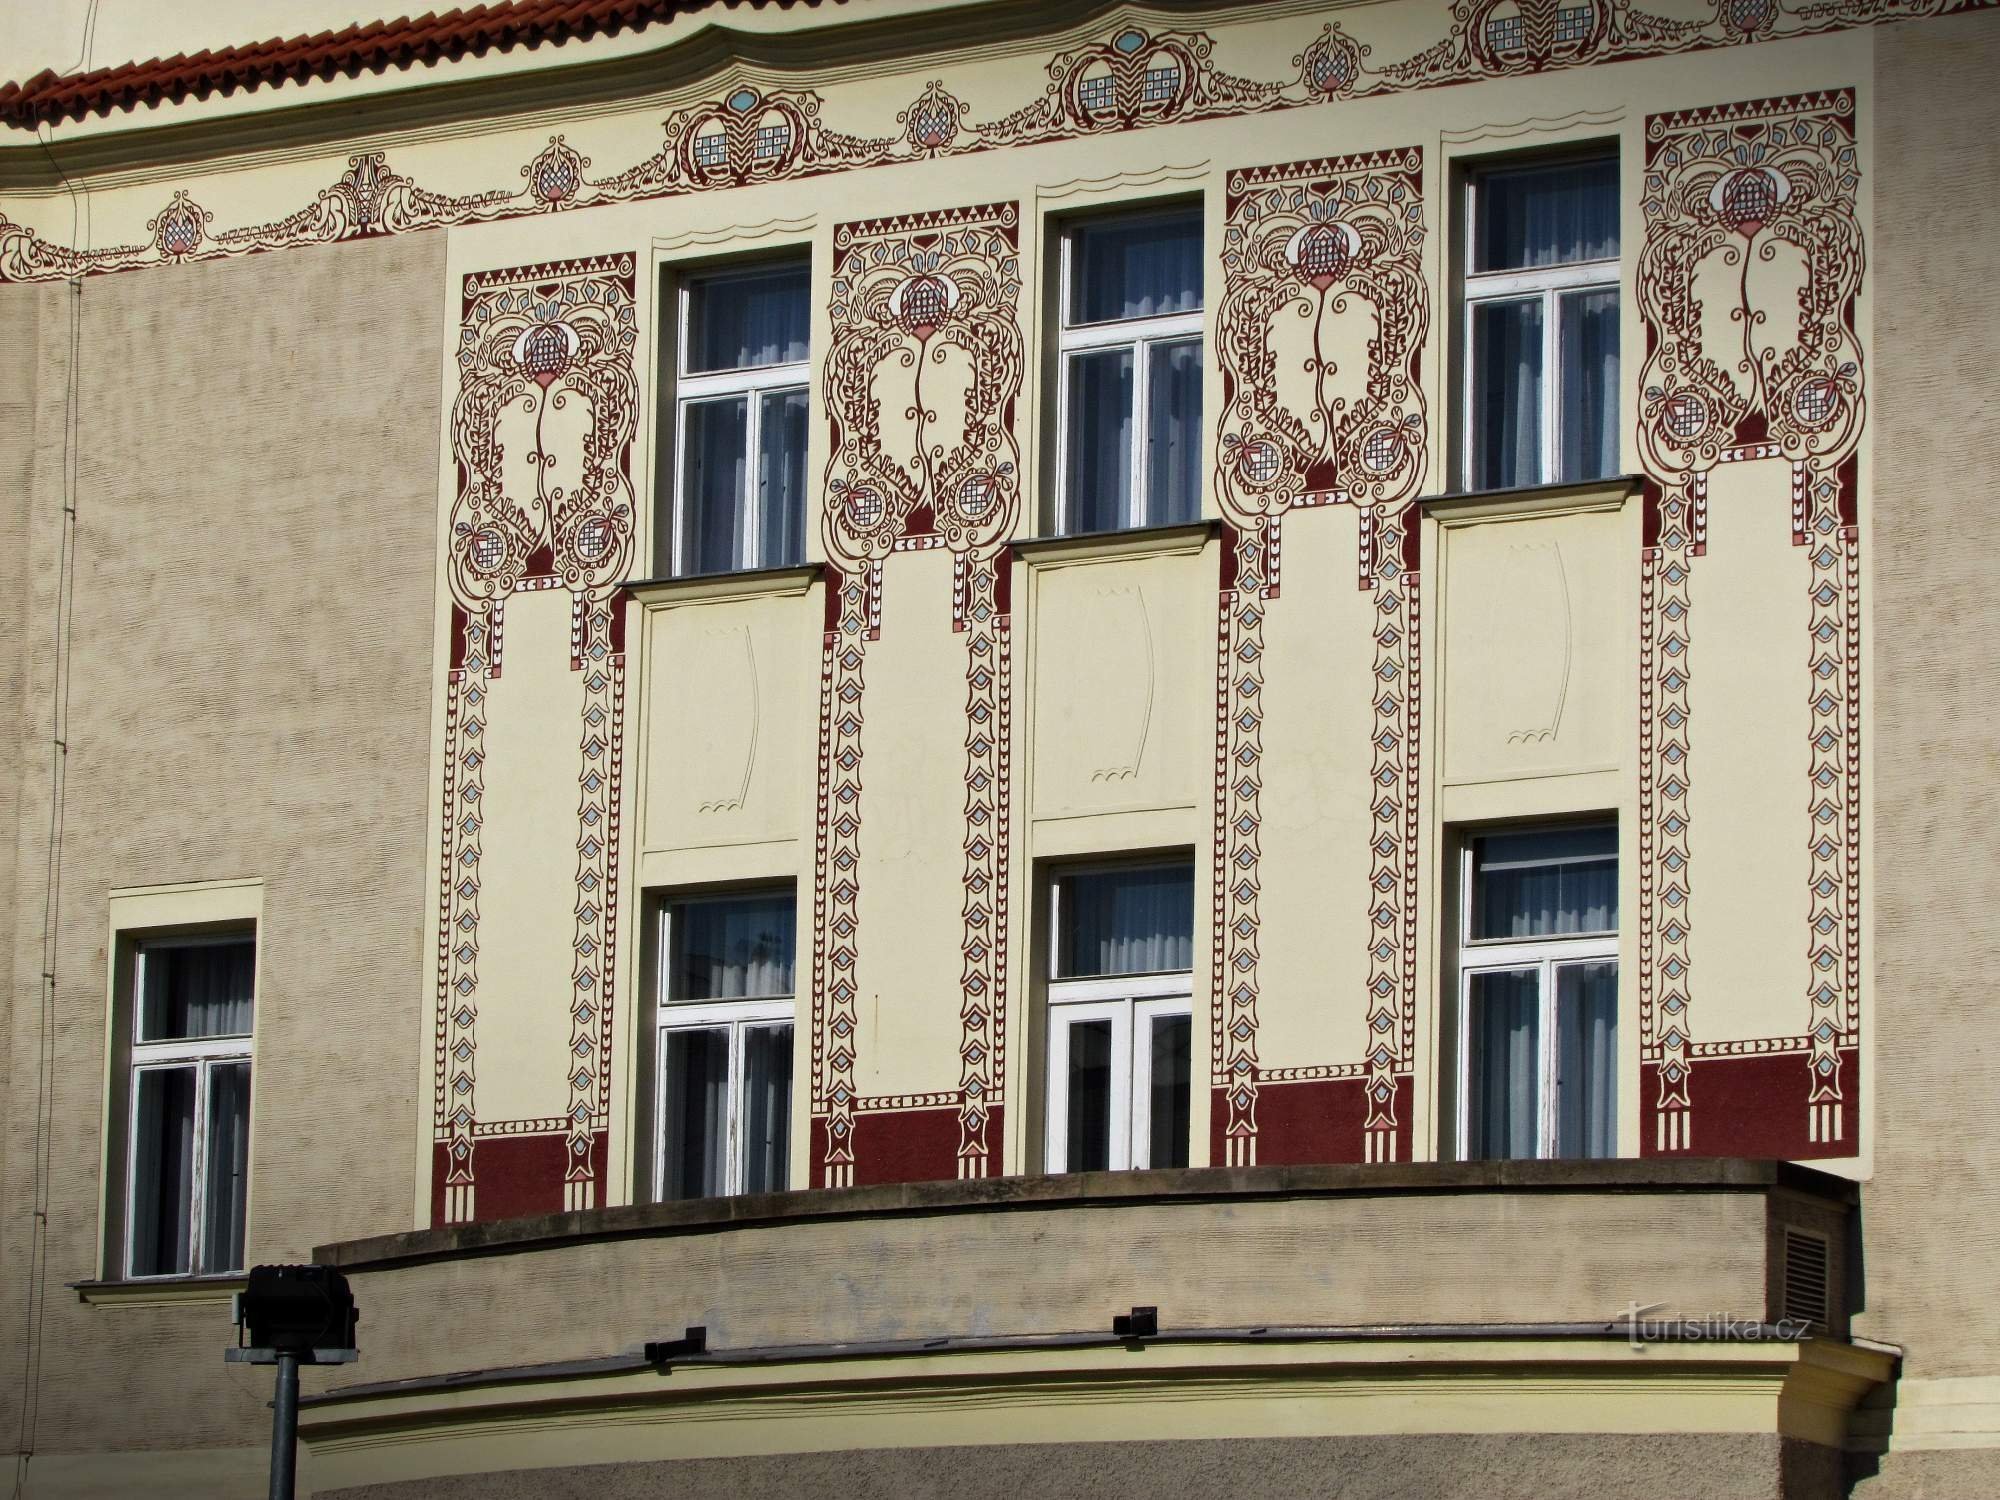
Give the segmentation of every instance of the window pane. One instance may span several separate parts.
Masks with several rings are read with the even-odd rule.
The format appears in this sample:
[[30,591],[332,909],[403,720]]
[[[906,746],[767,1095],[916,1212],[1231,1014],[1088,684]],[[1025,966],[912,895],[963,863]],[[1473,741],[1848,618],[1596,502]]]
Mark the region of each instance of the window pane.
[[793,1028],[790,1024],[744,1028],[743,1192],[785,1191],[789,1186],[788,1151],[790,1137],[793,1054]]
[[1103,1019],[1068,1024],[1067,1113],[1067,1159],[1061,1170],[1072,1171],[1106,1170],[1110,1166],[1112,1062],[1112,1021]]
[[752,561],[752,567],[782,567],[795,565],[804,561],[805,480],[808,400],[805,388],[768,393],[760,398],[758,474],[759,556]]
[[1131,488],[1131,425],[1133,413],[1133,352],[1129,347],[1069,356],[1065,422],[1066,468],[1064,480],[1065,530],[1072,533],[1112,530],[1128,525],[1128,498]]
[[1472,488],[1495,489],[1541,482],[1542,301],[1538,299],[1476,303],[1472,310]]
[[1597,161],[1560,163],[1483,172],[1476,180],[1476,199],[1475,272],[1528,268],[1614,258],[1619,254],[1618,163],[1609,158]]
[[1614,289],[1565,294],[1560,300],[1559,324],[1561,465],[1559,478],[1567,482],[1601,477],[1616,472],[1618,462],[1617,395],[1619,372],[1618,292]]
[[1194,521],[1200,514],[1202,340],[1194,339],[1153,345],[1149,349],[1147,430],[1147,501],[1143,524],[1163,525]]
[[1483,836],[1474,841],[1473,939],[1526,938],[1616,931],[1618,919],[1616,829],[1602,826]]
[[255,964],[255,940],[245,937],[239,941],[145,944],[141,951],[140,1041],[250,1034]]
[[1060,921],[1056,958],[1058,978],[1187,971],[1192,965],[1193,869],[1189,863],[1065,875],[1059,878],[1058,910]]
[[1557,1078],[1557,1155],[1564,1157],[1606,1158],[1617,1155],[1616,1077],[1617,1073],[1617,966],[1614,960],[1562,965],[1556,968],[1556,1018],[1559,1052]]
[[1188,1164],[1190,1118],[1191,1018],[1187,1016],[1155,1016],[1150,1025],[1149,1153],[1146,1162],[1151,1168],[1184,1167]]
[[676,1199],[716,1196],[725,1190],[724,1178],[729,1060],[728,1029],[671,1029],[666,1033],[664,1097],[662,1103],[664,1138],[663,1198]]
[[1475,1159],[1536,1157],[1539,1102],[1539,970],[1528,969],[1471,974],[1468,1077],[1469,1156]]
[[680,408],[684,431],[680,574],[733,571],[747,566],[747,526],[744,499],[748,412],[747,398],[735,397],[718,400],[686,403]]
[[689,286],[688,333],[685,370],[688,374],[804,361],[808,356],[809,304],[809,267],[801,264],[700,278]]
[[1070,233],[1071,279],[1069,322],[1076,325],[1198,311],[1202,304],[1202,228],[1199,212],[1079,225]]
[[672,1002],[788,995],[794,992],[794,898],[788,893],[680,903],[671,910],[672,950],[667,995]]
[[202,1272],[214,1274],[242,1270],[245,1262],[244,1245],[247,1199],[247,1174],[251,1069],[248,1060],[214,1064],[209,1068],[202,1214]]
[[146,1069],[136,1074],[136,1123],[132,1150],[133,1198],[130,1275],[188,1274],[191,1270],[190,1203],[193,1181],[196,1083],[195,1067]]

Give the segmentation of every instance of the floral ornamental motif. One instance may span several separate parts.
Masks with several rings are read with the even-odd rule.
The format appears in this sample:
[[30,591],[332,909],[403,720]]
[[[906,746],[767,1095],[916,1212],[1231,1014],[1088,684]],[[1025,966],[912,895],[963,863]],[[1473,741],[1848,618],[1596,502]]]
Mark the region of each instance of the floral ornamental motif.
[[1430,315],[1422,268],[1421,159],[1415,150],[1232,173],[1223,248],[1225,288],[1216,319],[1224,395],[1217,444],[1217,495],[1226,513],[1245,526],[1311,494],[1340,495],[1370,507],[1401,504],[1420,484],[1425,454],[1424,403],[1416,365]]
[[944,153],[959,139],[965,124],[968,107],[934,79],[917,100],[896,116],[903,129],[903,140],[916,152],[927,157]]
[[1726,33],[1743,40],[1759,40],[1771,31],[1780,14],[1778,0],[1715,0],[1718,24]]
[[154,245],[164,260],[183,260],[199,250],[206,236],[206,227],[214,216],[192,201],[186,191],[175,191],[166,209],[147,223]]
[[835,335],[826,363],[831,452],[825,477],[832,502],[826,512],[828,554],[853,566],[883,557],[907,534],[935,534],[947,548],[989,555],[1010,536],[1019,505],[1019,453],[1012,422],[1023,371],[1023,342],[1017,317],[1021,286],[1016,207],[1007,205],[838,226],[830,311]]
[[[639,405],[633,363],[637,340],[631,256],[609,261],[566,262],[547,267],[544,282],[469,276],[458,358],[461,380],[453,417],[454,442],[463,477],[452,519],[451,578],[462,603],[506,595],[535,564],[573,588],[605,588],[624,574],[632,543],[634,514],[629,451]],[[583,443],[556,441],[550,419],[570,430],[579,413],[587,425]]]
[[1283,103],[1284,85],[1242,79],[1218,70],[1210,60],[1214,44],[1204,33],[1152,33],[1130,27],[1115,34],[1109,41],[1058,54],[1047,66],[1051,81],[1043,98],[979,130],[984,144],[1014,144],[1259,110]]
[[[1783,457],[1790,463],[1794,541],[1808,549],[1809,655],[1807,1029],[1804,1038],[1770,1049],[1802,1051],[1807,1103],[1803,1152],[1852,1153],[1844,1128],[1859,1040],[1860,619],[1857,446],[1865,416],[1862,357],[1854,317],[1865,267],[1852,92],[1834,91],[1649,117],[1643,209],[1648,229],[1636,283],[1647,335],[1638,436],[1647,475],[1648,541],[1642,573],[1639,989],[1649,1153],[1694,1150],[1693,1121],[1701,1071],[1717,1044],[1696,1042],[1691,1022],[1690,725],[1692,572],[1704,548],[1708,474],[1717,465]],[[1727,0],[1719,13],[1746,32],[1774,24],[1755,0]]]
[[520,170],[526,180],[528,193],[537,202],[549,208],[560,208],[573,203],[584,186],[583,172],[590,164],[590,159],[568,146],[563,135],[552,136],[548,145]]
[[[1404,1150],[1410,1123],[1399,1092],[1414,1066],[1419,580],[1403,566],[1408,503],[1422,483],[1428,439],[1419,368],[1430,309],[1423,274],[1421,153],[1411,150],[1236,171],[1229,176],[1217,340],[1223,379],[1215,489],[1228,522],[1217,637],[1213,972],[1216,1015],[1211,1041],[1211,1079],[1225,1165],[1256,1164],[1260,1090],[1269,1084],[1337,1080],[1361,1084],[1366,1102],[1357,1159],[1392,1162]],[[1361,506],[1359,582],[1376,597],[1369,754],[1372,760],[1366,1057],[1358,1064],[1270,1069],[1259,1052],[1261,797],[1264,781],[1264,627],[1279,593],[1280,527],[1289,506],[1331,502]]]
[[1300,84],[1312,94],[1329,98],[1342,97],[1353,91],[1362,74],[1363,61],[1373,49],[1350,38],[1336,24],[1329,24],[1307,48],[1291,60],[1298,69]]

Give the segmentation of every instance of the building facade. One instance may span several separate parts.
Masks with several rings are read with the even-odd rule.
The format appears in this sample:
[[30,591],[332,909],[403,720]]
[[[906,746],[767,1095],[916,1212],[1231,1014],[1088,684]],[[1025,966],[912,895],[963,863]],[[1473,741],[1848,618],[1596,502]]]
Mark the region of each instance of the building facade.
[[2000,883],[1989,544],[2000,25],[1977,0],[1376,0],[1372,3],[587,5],[520,3],[0,86],[0,522],[7,1079],[0,1137],[0,1269],[20,1494],[261,1494],[265,1376],[221,1360],[245,1265],[312,1258],[343,1267],[362,1307],[360,1364],[307,1375],[305,1478],[327,1495],[1156,1491],[1913,1496],[2000,1493],[2000,1353],[1984,967]]

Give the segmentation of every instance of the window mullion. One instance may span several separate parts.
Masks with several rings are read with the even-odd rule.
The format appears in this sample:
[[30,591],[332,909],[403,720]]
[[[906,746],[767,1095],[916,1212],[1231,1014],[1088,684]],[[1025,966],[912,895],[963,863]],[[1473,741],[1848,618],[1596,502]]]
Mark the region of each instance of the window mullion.
[[1559,290],[1551,289],[1543,291],[1543,391],[1542,414],[1543,482],[1560,483],[1566,476],[1559,474],[1562,386],[1559,361],[1561,344],[1559,323],[1562,300]]
[[1542,1074],[1540,1136],[1539,1155],[1544,1158],[1555,1157],[1557,1150],[1557,1124],[1559,1116],[1557,1071],[1559,1052],[1556,1018],[1554,959],[1549,957],[1541,962],[1539,1004],[1542,1042],[1539,1063]]
[[723,1192],[727,1195],[740,1194],[743,1189],[742,1121],[744,1026],[739,1019],[728,1026],[728,1056],[725,1087]]
[[1126,503],[1126,524],[1137,528],[1145,523],[1148,482],[1146,471],[1146,419],[1148,410],[1149,360],[1150,343],[1144,339],[1135,339],[1131,347],[1133,366],[1130,454],[1129,461],[1131,478]]
[[195,1063],[196,1083],[189,1177],[190,1187],[188,1207],[188,1275],[200,1274],[203,1263],[202,1224],[206,1185],[208,1100],[211,1064],[206,1060]]
[[760,431],[762,408],[761,392],[746,388],[741,397],[746,404],[745,451],[742,467],[741,514],[739,521],[739,538],[742,549],[740,567],[754,569],[761,565],[761,526],[757,461],[761,450]]
[[1111,1079],[1110,1113],[1113,1128],[1110,1133],[1111,1155],[1108,1165],[1111,1170],[1130,1169],[1133,1158],[1133,1128],[1131,1092],[1134,1005],[1130,998],[1118,1003],[1111,1017],[1113,1029],[1111,1055],[1114,1063]]

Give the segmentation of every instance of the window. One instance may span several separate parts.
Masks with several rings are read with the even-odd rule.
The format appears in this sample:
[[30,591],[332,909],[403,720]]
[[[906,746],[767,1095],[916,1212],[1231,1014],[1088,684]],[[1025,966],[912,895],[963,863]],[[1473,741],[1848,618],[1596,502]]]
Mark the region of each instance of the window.
[[1202,218],[1197,209],[1090,220],[1071,226],[1062,236],[1062,267],[1056,529],[1063,534],[1192,522],[1201,514]]
[[128,1278],[224,1274],[244,1269],[252,1030],[256,963],[254,934],[231,934],[142,941],[133,955],[125,1265]]
[[804,561],[809,305],[809,267],[801,262],[688,276],[679,284],[672,507],[663,531],[669,550],[666,571],[676,576],[791,566]]
[[1052,962],[1048,1004],[1049,1076],[1046,1135],[1048,1169],[1058,1172],[1188,1165],[1190,1120],[1193,865],[1178,863],[1067,871],[1052,881]]
[[659,1117],[655,1178],[659,1198],[678,1199],[785,1190],[789,1186],[794,1004],[794,897],[768,888],[672,902],[664,909],[657,1050]]
[[1467,353],[1466,462],[1469,488],[1480,490],[1592,479],[1614,473],[1618,466],[1619,290],[1619,205],[1617,160],[1611,157],[1488,168],[1472,174],[1468,185],[1465,303]]
[[1617,1149],[1617,856],[1614,826],[1548,828],[1486,833],[1468,839],[1463,855],[1460,967],[1461,1144],[1465,1158],[1612,1157]]

